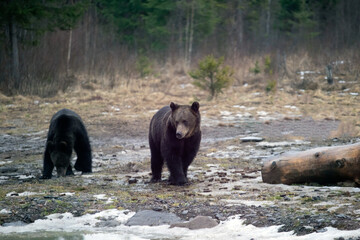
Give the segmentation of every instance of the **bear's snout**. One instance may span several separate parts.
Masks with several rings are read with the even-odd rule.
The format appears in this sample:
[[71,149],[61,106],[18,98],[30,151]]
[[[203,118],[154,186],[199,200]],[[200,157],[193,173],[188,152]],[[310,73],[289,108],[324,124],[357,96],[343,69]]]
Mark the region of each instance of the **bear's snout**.
[[181,132],[177,132],[176,134],[176,138],[181,139],[183,138],[183,134]]
[[177,126],[176,133],[176,138],[178,139],[182,139],[187,135],[188,131],[187,127],[182,124],[180,124]]
[[57,176],[60,177],[65,177],[66,176],[66,172],[67,168],[63,167],[56,167],[57,172]]

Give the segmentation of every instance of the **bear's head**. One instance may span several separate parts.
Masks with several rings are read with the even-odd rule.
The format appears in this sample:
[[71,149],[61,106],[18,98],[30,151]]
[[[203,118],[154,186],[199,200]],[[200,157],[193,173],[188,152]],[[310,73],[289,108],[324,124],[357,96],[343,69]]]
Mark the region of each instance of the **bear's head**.
[[49,141],[47,142],[47,146],[49,151],[51,160],[55,167],[56,167],[57,175],[58,177],[65,176],[66,174],[67,168],[69,167],[71,159],[72,151],[72,147],[70,143],[66,141],[62,140],[63,141]]
[[194,103],[190,106],[184,105],[179,105],[172,102],[171,101],[170,107],[172,112],[171,113],[171,120],[172,126],[174,126],[176,130],[176,138],[181,139],[190,137],[194,135],[200,128],[200,120],[199,103],[197,102],[192,102]]

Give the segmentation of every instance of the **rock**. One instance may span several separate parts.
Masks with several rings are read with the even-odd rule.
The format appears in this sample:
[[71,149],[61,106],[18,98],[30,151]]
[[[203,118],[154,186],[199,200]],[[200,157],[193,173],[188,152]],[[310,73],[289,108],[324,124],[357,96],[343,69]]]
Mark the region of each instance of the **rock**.
[[97,227],[115,227],[120,225],[121,223],[119,221],[113,220],[107,220],[105,221],[98,222],[94,225]]
[[255,137],[250,136],[246,137],[240,138],[241,142],[260,142],[264,140],[264,138],[259,137]]
[[17,221],[15,222],[5,223],[2,225],[3,227],[16,226],[23,226],[27,225],[25,222],[21,221]]
[[158,206],[154,207],[153,206],[152,210],[155,211],[159,212],[163,210],[163,208],[161,207],[156,207]]
[[171,224],[170,228],[178,227],[187,228],[191,230],[201,229],[208,228],[212,228],[218,225],[218,222],[211,218],[212,217],[204,216],[198,216],[194,218],[194,219],[184,223],[179,223]]
[[128,181],[129,184],[133,184],[137,183],[138,180],[134,178],[130,178]]
[[183,210],[181,214],[183,215],[187,215],[189,211],[188,210],[184,210],[184,212]]
[[10,173],[17,172],[18,170],[18,168],[12,167],[0,167],[0,173]]
[[176,215],[171,213],[159,212],[151,210],[143,210],[145,211],[140,211],[138,212],[132,217],[127,221],[125,225],[130,226],[155,226],[171,224],[176,223],[181,221],[181,219],[177,216]]

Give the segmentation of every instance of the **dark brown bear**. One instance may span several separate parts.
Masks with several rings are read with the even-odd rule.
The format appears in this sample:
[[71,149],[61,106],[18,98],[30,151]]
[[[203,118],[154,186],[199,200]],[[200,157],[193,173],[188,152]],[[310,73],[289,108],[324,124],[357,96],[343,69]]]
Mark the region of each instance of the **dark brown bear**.
[[201,139],[199,102],[194,102],[191,106],[183,105],[179,105],[172,102],[170,106],[166,106],[159,110],[153,117],[150,123],[149,138],[149,142],[151,153],[151,163],[152,177],[151,182],[157,182],[161,180],[162,169],[165,161],[170,172],[169,183],[175,185],[184,185],[187,181],[187,171],[189,166],[195,157],[199,149]]
[[58,176],[73,175],[71,163],[71,156],[74,148],[77,155],[77,159],[74,167],[75,169],[84,173],[88,173],[92,172],[92,161],[90,141],[84,124],[78,114],[68,109],[63,109],[54,114],[51,120],[45,149],[43,165],[43,174],[42,179],[51,179],[54,167],[56,167]]

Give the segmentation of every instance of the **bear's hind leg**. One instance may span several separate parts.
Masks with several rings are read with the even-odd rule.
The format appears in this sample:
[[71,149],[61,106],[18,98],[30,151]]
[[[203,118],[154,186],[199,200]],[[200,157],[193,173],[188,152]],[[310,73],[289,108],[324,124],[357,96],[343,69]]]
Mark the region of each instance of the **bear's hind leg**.
[[164,161],[160,153],[160,150],[159,152],[151,141],[150,142],[151,160],[151,165],[152,177],[150,181],[151,182],[153,183],[161,181],[162,169],[163,169]]
[[161,181],[162,171],[164,163],[164,162],[161,156],[157,154],[153,154],[152,150],[151,152],[151,165],[152,177],[150,181],[151,182],[157,182]]
[[75,164],[74,167],[76,170],[81,171],[84,173],[91,173],[92,171],[92,163],[91,148],[90,143],[88,137],[83,136],[82,138],[77,139],[77,140],[74,146],[74,149],[77,155],[77,159]]

